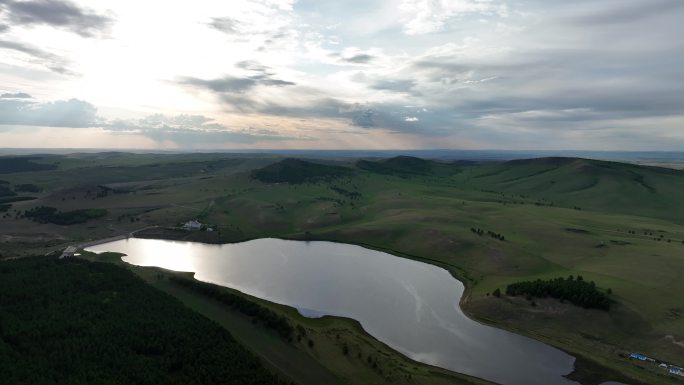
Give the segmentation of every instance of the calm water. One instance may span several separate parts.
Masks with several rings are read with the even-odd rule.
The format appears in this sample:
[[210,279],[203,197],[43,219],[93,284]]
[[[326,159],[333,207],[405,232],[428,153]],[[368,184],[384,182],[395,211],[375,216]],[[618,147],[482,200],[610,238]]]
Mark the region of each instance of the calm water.
[[219,245],[132,238],[91,247],[87,249],[96,252],[112,251],[126,254],[125,262],[142,266],[156,266],[178,271],[196,272],[196,279],[233,288],[270,301],[295,307],[306,317],[329,315],[349,317],[358,320],[367,332],[396,350],[415,360],[504,384],[519,385],[534,385],[576,384],[562,377],[573,370],[574,358],[566,353],[531,339],[477,323],[464,315],[458,306],[464,287],[445,270],[439,267],[348,244],[261,239],[237,244]]

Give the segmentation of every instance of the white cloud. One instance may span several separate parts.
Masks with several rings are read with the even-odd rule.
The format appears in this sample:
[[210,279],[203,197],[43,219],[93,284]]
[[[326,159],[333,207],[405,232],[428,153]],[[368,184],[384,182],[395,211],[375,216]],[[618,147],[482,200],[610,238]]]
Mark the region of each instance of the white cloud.
[[497,4],[494,0],[401,0],[400,9],[402,13],[403,28],[405,33],[409,35],[416,35],[436,32],[442,30],[447,22],[452,18],[465,15],[478,14],[497,14],[506,17],[508,10],[506,6]]
[[[0,82],[6,95],[28,94],[37,98],[0,97],[15,104],[4,104],[3,117],[5,124],[84,125],[94,119],[99,124],[123,121],[137,125],[136,134],[175,132],[157,143],[200,143],[195,134],[211,131],[213,140],[229,142],[231,136],[213,131],[268,136],[288,137],[271,144],[295,147],[315,145],[328,146],[428,146],[432,143],[479,144],[492,148],[522,139],[540,146],[559,143],[559,138],[572,137],[577,148],[594,145],[597,135],[620,136],[620,147],[639,147],[652,132],[667,145],[684,145],[676,125],[684,104],[684,48],[674,36],[683,35],[684,2],[677,0],[580,0],[573,2],[530,0],[386,0],[343,2],[304,0],[270,1],[266,0],[142,2],[133,0],[68,0],[76,22],[64,25],[45,12],[22,24],[5,14],[0,19]],[[177,116],[201,116],[212,121],[179,121]],[[59,100],[67,104],[49,105],[38,100]],[[165,116],[154,125],[149,117]],[[105,17],[98,24],[92,15]],[[68,120],[62,113],[71,107]],[[243,141],[244,146],[261,143]]]

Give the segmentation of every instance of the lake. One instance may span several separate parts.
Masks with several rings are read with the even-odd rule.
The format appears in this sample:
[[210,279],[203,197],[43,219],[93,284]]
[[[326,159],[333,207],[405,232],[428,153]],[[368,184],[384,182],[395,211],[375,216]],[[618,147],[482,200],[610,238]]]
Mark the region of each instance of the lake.
[[235,244],[215,245],[187,242],[132,238],[88,247],[89,251],[97,252],[112,251],[126,254],[124,262],[141,266],[155,266],[177,271],[195,272],[195,279],[237,289],[251,295],[295,308],[306,317],[329,315],[348,317],[359,321],[369,334],[414,360],[507,385],[560,384],[577,384],[561,376],[573,371],[574,357],[538,341],[473,321],[464,315],[458,304],[465,286],[443,268],[354,245],[315,241],[307,242],[266,238]]

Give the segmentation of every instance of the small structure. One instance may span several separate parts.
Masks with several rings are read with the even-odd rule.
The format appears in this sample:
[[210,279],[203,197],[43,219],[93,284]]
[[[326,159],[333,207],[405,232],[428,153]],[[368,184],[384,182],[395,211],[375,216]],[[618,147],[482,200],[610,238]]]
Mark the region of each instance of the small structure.
[[211,227],[207,227],[206,230],[208,232],[212,232],[215,230]]
[[77,247],[71,245],[67,247],[59,257],[59,259],[67,258],[72,257],[77,250],[78,250]]
[[183,224],[183,228],[187,230],[200,230],[202,226],[202,224],[198,221],[195,219],[193,219]]

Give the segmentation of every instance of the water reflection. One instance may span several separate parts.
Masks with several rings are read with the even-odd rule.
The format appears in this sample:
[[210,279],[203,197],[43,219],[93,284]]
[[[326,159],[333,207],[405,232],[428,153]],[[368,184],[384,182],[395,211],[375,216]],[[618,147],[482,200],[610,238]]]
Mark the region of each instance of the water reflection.
[[353,245],[325,242],[303,242],[274,239],[261,239],[237,244],[217,245],[144,239],[129,239],[91,247],[94,252],[113,251],[127,254],[123,261],[140,266],[156,266],[179,271],[194,271],[196,279],[234,288],[258,297],[297,308],[305,316],[339,315],[358,320],[367,332],[388,345],[413,359],[459,372],[510,385],[554,384],[574,384],[561,376],[572,371],[574,358],[556,349],[537,341],[472,321],[463,314],[458,305],[464,286],[442,268]]

